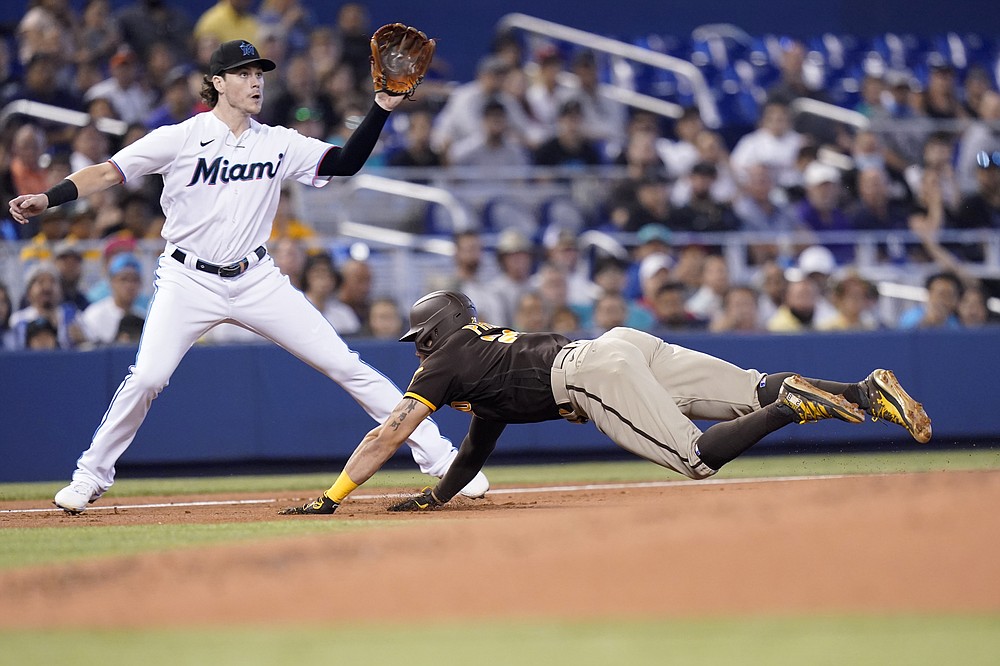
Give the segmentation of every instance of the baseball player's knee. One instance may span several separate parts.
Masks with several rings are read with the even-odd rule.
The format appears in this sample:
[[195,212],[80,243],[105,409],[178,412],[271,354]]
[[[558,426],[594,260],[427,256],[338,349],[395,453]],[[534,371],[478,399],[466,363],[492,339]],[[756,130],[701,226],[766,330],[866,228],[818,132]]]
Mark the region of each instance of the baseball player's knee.
[[144,394],[154,398],[166,387],[169,381],[170,374],[159,371],[136,368],[131,371],[131,380],[134,384],[135,388]]

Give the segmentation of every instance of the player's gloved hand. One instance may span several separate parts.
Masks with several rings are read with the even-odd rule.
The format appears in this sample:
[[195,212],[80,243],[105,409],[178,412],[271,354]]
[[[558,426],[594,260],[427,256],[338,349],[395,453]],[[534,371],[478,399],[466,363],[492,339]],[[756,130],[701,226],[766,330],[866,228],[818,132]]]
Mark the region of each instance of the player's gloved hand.
[[291,507],[284,509],[279,512],[280,515],[327,514],[333,514],[339,506],[339,503],[335,502],[324,494],[317,499],[307,503],[300,507]]
[[409,511],[423,511],[436,509],[444,505],[434,494],[432,487],[425,487],[421,494],[400,502],[389,507],[388,511],[398,512]]

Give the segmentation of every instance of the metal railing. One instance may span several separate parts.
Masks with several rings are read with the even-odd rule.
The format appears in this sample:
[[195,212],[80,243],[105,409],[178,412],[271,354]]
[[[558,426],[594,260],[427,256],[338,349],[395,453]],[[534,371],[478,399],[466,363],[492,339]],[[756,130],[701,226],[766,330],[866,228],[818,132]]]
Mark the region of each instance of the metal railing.
[[[713,94],[700,70],[690,62],[685,60],[616,40],[519,13],[513,13],[503,16],[498,22],[498,30],[516,29],[542,37],[578,45],[592,50],[677,74],[689,82],[703,122],[707,127],[718,128],[721,124],[721,118]],[[655,97],[621,88],[612,92],[606,85],[601,90],[601,94],[626,104],[643,108],[675,118],[680,109]]]
[[6,105],[0,112],[0,130],[2,130],[13,117],[22,116],[78,127],[83,127],[93,122],[99,131],[120,137],[126,133],[128,124],[120,120],[109,118],[99,118],[95,119],[87,113],[27,100],[17,100]]

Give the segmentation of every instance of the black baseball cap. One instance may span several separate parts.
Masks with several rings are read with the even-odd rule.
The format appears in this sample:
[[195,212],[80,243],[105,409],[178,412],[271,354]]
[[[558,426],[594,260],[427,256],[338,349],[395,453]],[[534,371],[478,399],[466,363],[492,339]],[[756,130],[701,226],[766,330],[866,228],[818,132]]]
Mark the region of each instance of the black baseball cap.
[[210,76],[220,75],[225,71],[249,64],[257,64],[264,72],[273,70],[277,67],[273,61],[263,58],[252,44],[245,40],[233,40],[221,44],[211,56],[209,67]]

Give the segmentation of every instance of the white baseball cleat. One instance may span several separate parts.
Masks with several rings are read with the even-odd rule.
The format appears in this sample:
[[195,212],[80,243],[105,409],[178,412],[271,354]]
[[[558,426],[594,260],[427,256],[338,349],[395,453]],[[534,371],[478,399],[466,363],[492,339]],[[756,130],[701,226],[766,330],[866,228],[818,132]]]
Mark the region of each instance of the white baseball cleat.
[[104,494],[92,483],[85,480],[76,480],[56,493],[53,503],[71,515],[75,515],[83,512],[89,504],[100,498]]
[[488,491],[490,487],[489,481],[481,470],[460,492],[461,495],[473,499],[479,499],[484,497]]
[[[479,499],[484,497],[488,491],[490,487],[489,481],[483,472],[479,471],[476,475],[458,494],[473,499]],[[457,454],[457,449],[452,449],[448,457],[448,460],[444,469],[440,474],[432,474],[437,478],[442,478],[450,467]]]

